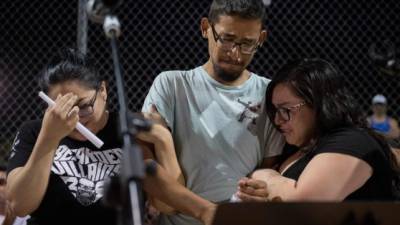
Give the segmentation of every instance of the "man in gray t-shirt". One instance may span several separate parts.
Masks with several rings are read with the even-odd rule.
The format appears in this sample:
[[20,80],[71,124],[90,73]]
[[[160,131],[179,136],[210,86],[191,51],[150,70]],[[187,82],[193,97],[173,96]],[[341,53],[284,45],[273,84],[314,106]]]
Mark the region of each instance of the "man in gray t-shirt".
[[[252,73],[246,69],[256,51],[262,44],[266,37],[266,32],[263,28],[262,24],[265,14],[262,0],[215,0],[212,4],[208,18],[202,18],[201,23],[202,36],[208,40],[210,58],[205,64],[192,70],[184,71],[170,71],[161,73],[155,80],[144,103],[142,111],[149,112],[154,105],[169,127],[172,133],[179,162],[186,181],[186,187],[201,197],[216,203],[228,201],[237,189],[238,180],[252,172],[256,167],[265,167],[268,158],[279,154],[283,146],[283,140],[279,133],[275,130],[262,109],[265,91],[269,80]],[[161,224],[198,224],[192,218],[179,214],[161,217]]]

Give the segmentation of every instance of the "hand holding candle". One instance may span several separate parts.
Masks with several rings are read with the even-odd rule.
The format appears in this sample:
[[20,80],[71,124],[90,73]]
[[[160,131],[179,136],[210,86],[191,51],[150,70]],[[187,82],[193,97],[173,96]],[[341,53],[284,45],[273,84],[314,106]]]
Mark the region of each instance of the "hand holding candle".
[[[105,143],[101,140],[94,134],[80,123],[78,122],[76,126],[76,129],[85,137],[98,148],[99,148]],[[44,93],[45,92],[40,91],[39,93],[39,97],[43,99],[49,106],[51,106],[55,104],[53,100]]]

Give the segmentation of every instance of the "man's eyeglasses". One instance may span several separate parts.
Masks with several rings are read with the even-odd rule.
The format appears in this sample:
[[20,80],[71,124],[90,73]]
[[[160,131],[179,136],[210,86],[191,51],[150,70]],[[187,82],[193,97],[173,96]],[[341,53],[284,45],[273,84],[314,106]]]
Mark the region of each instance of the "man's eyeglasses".
[[257,51],[257,50],[260,46],[259,42],[258,41],[254,42],[246,42],[238,43],[233,40],[223,37],[217,33],[215,29],[213,24],[211,24],[211,27],[213,35],[215,42],[220,43],[220,48],[225,51],[230,51],[236,46],[238,46],[242,54],[252,54]]
[[291,117],[291,112],[298,110],[303,106],[307,104],[305,102],[301,102],[301,103],[296,104],[292,106],[286,107],[277,107],[275,110],[275,117],[277,112],[281,119],[285,121],[285,122],[290,121]]
[[84,118],[82,117],[87,117],[93,114],[94,110],[94,105],[97,98],[98,90],[97,88],[96,91],[94,95],[89,102],[89,103],[84,104],[80,106],[78,104],[79,110],[79,114],[78,112],[79,117]]

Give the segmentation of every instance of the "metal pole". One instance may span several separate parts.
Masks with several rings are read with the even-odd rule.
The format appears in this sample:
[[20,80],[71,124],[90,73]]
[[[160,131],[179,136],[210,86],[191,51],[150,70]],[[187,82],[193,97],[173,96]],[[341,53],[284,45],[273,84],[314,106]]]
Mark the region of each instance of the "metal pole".
[[88,53],[87,52],[87,45],[88,21],[88,17],[86,8],[87,4],[87,0],[79,0],[78,9],[77,28],[77,47],[80,52],[84,54]]

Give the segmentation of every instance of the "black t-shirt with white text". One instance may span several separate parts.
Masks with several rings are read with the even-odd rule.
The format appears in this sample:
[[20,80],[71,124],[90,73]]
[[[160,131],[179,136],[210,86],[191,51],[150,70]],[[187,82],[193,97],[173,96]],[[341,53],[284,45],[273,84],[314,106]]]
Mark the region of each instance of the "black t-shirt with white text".
[[[114,114],[110,114],[109,119],[105,127],[96,134],[104,143],[100,150],[88,141],[80,141],[74,140],[68,137],[62,139],[56,151],[51,169],[49,181],[45,194],[38,208],[31,215],[31,219],[27,221],[29,225],[64,224],[116,224],[116,214],[114,210],[110,208],[106,208],[101,201],[103,194],[104,182],[107,177],[119,174],[120,160],[122,152],[117,136],[117,119]],[[23,125],[15,138],[8,164],[8,172],[18,167],[24,166],[28,160],[31,154],[41,128],[41,120],[27,122]]]

